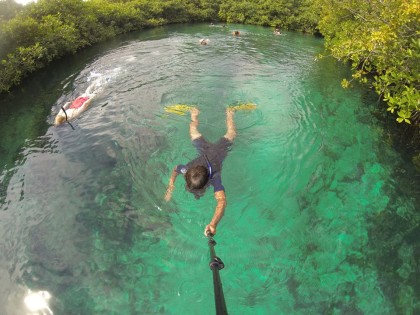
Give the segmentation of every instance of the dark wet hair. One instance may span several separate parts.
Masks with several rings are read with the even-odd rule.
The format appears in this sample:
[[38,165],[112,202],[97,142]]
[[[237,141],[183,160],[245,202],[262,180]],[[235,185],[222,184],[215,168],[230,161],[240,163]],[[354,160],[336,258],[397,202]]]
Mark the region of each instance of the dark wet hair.
[[207,183],[209,178],[209,172],[208,170],[205,166],[199,165],[191,167],[187,170],[187,171],[185,175],[186,184],[187,188],[189,191],[198,190],[202,189]]

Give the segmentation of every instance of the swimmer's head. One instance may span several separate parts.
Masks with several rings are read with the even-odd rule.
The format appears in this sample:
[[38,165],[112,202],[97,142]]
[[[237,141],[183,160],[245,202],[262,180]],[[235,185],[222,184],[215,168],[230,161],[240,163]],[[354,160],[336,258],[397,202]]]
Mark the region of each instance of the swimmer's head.
[[57,126],[62,124],[66,121],[66,117],[60,114],[58,114],[55,118],[55,126]]
[[190,168],[189,168],[185,174],[186,186],[188,191],[192,192],[195,190],[199,190],[203,188],[207,183],[209,179],[209,172],[207,168],[201,165],[197,165]]
[[240,32],[239,31],[235,31],[234,30],[233,35],[238,35],[236,36],[240,35]]

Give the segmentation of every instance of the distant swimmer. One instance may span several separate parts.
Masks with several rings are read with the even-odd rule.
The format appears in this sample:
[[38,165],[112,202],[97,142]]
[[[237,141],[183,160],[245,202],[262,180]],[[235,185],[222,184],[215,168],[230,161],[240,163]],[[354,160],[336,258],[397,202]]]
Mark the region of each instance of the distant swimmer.
[[233,32],[233,35],[238,36],[240,35],[240,32],[236,30],[236,31]]
[[83,94],[78,97],[72,102],[67,102],[61,109],[55,118],[55,126],[58,126],[79,116],[82,112],[86,110],[92,101],[98,91],[99,90],[94,90],[97,86],[97,82],[93,82],[86,90]]
[[203,45],[207,45],[209,43],[209,39],[200,39],[200,44]]
[[276,28],[274,32],[275,35],[281,35],[281,33],[279,28]]

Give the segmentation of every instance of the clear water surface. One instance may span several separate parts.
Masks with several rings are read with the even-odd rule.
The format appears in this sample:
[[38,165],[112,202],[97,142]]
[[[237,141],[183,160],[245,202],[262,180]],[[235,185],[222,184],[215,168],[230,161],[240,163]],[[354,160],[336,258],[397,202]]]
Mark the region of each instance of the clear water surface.
[[[323,39],[290,32],[275,37],[269,28],[236,25],[242,36],[231,36],[234,27],[196,25],[159,28],[118,38],[56,63],[20,88],[1,100],[0,281],[0,314],[33,314],[22,303],[27,293],[42,290],[50,292],[49,307],[54,314],[214,314],[213,286],[207,241],[202,231],[213,215],[215,201],[211,191],[198,201],[184,189],[183,178],[178,178],[172,201],[165,203],[163,197],[171,170],[177,163],[186,163],[197,155],[188,137],[189,116],[166,114],[163,107],[177,103],[194,104],[200,108],[200,131],[213,142],[225,133],[225,109],[230,103],[253,102],[259,107],[253,112],[236,112],[237,139],[224,164],[223,179],[228,201],[225,215],[218,228],[216,252],[227,266],[220,273],[229,314],[416,314],[420,313],[418,270],[419,252],[419,209],[416,177],[406,175],[412,171],[393,149],[372,113],[377,106],[376,96],[357,87],[347,90],[341,89],[340,80],[349,75],[348,69],[328,57],[317,62],[314,57],[323,51]],[[53,118],[61,105],[82,93],[90,83],[100,77],[103,88],[88,110],[70,126],[52,127]],[[209,38],[209,46],[198,45],[200,38]]]

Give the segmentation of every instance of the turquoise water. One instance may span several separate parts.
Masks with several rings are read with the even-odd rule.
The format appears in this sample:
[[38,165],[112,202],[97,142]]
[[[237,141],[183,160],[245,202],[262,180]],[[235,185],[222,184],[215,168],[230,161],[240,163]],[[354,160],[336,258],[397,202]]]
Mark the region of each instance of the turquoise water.
[[[198,25],[160,28],[119,38],[58,63],[1,101],[1,137],[0,286],[0,314],[30,314],[23,303],[28,290],[50,292],[49,307],[54,314],[214,314],[213,286],[207,241],[202,231],[213,215],[215,201],[211,191],[198,201],[185,190],[182,178],[178,178],[172,200],[167,204],[163,198],[172,168],[197,156],[188,135],[189,117],[165,113],[164,107],[175,103],[196,104],[200,109],[200,131],[213,142],[225,133],[225,107],[238,102],[257,103],[257,111],[236,113],[237,139],[223,166],[223,178],[228,204],[224,217],[218,227],[216,252],[227,266],[220,273],[229,314],[416,314],[420,312],[418,270],[420,247],[418,176],[392,147],[382,127],[371,115],[377,109],[376,96],[359,88],[343,90],[339,83],[349,70],[328,57],[317,62],[314,57],[323,51],[323,39],[290,32],[275,37],[268,28],[236,25],[242,36],[232,37],[233,25],[227,28]],[[52,127],[53,119],[62,104],[82,93],[91,82],[100,79],[103,88],[87,111],[70,126]],[[209,46],[198,45],[200,38],[210,38]]]

